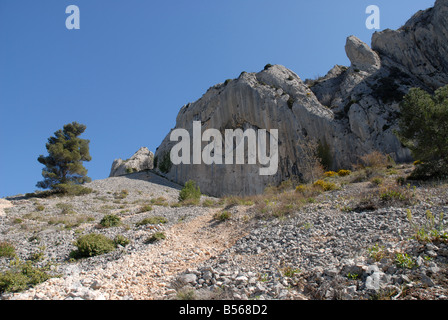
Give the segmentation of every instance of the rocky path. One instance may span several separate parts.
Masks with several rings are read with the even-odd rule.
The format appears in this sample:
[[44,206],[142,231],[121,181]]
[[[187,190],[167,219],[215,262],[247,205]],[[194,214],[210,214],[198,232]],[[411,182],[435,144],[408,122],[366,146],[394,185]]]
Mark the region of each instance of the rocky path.
[[176,224],[165,232],[167,239],[148,247],[147,249],[108,263],[105,269],[101,267],[88,272],[79,270],[76,265],[72,265],[70,276],[63,278],[54,278],[28,291],[14,296],[15,299],[49,299],[53,300],[70,299],[134,299],[141,300],[164,299],[176,294],[176,290],[169,288],[169,284],[182,272],[194,269],[200,264],[213,257],[217,256],[226,249],[233,246],[235,242],[246,234],[244,224],[237,223],[237,221],[218,223],[213,217],[217,209],[212,209],[208,212],[188,222]]

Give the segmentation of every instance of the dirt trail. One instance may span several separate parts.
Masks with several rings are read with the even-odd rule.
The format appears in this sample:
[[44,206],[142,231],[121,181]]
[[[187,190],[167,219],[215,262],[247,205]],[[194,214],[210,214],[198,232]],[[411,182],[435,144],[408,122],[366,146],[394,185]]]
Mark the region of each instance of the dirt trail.
[[51,299],[63,299],[68,296],[74,296],[73,291],[84,289],[74,288],[72,283],[81,283],[83,287],[93,287],[107,299],[122,299],[128,297],[138,300],[146,300],[161,299],[169,293],[174,294],[174,290],[166,287],[179,274],[189,269],[193,269],[212,257],[217,256],[223,251],[233,245],[237,240],[246,235],[245,229],[248,225],[239,220],[245,215],[244,209],[240,209],[237,213],[233,215],[231,220],[220,222],[213,218],[214,214],[221,209],[212,209],[207,213],[187,222],[181,222],[164,231],[166,239],[155,244],[149,245],[148,249],[131,254],[116,261],[110,262],[106,268],[87,272],[82,272],[75,276],[67,278],[54,278],[32,289],[30,297],[43,297]]

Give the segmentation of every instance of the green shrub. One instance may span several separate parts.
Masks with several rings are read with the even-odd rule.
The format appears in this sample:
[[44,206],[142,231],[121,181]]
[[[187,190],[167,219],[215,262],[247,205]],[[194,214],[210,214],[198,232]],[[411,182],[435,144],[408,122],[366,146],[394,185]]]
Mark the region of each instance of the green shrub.
[[425,214],[426,220],[422,225],[418,225],[414,222],[411,210],[407,208],[407,218],[411,226],[414,231],[414,238],[418,241],[422,243],[435,242],[448,242],[448,234],[442,230],[446,227],[443,222],[444,216],[444,212],[439,213],[438,222],[437,224],[434,214],[428,209]]
[[124,199],[129,195],[129,191],[125,189],[119,192],[115,192],[114,194],[114,198],[118,200],[120,200]]
[[149,224],[154,225],[159,224],[163,224],[167,223],[167,219],[163,217],[159,216],[156,216],[152,217],[146,218],[137,223],[136,222],[136,226],[140,226]]
[[6,272],[0,273],[0,293],[13,292],[19,292],[24,291],[47,280],[52,277],[43,269],[34,267],[30,261],[24,262],[17,260],[12,264],[12,268]]
[[179,196],[179,201],[183,202],[184,201],[190,200],[199,202],[201,195],[200,189],[198,185],[197,187],[195,182],[191,180],[187,181],[183,189],[180,191]]
[[130,244],[130,240],[127,238],[121,235],[117,235],[114,239],[113,241],[115,246],[117,247],[119,245],[123,247],[128,246],[126,245]]
[[114,227],[116,227],[120,225],[121,223],[121,218],[115,215],[105,215],[100,222],[100,225],[105,228]]
[[273,66],[273,65],[268,63],[268,64],[265,65],[264,70],[267,70]]
[[231,217],[231,213],[228,211],[221,211],[223,212],[218,212],[214,215],[214,219],[216,220],[223,221],[229,220]]
[[152,211],[153,209],[154,208],[150,205],[144,205],[142,206],[138,209],[138,213],[142,213]]
[[6,257],[13,258],[15,255],[15,249],[13,245],[7,242],[0,242],[0,257]]
[[448,133],[448,126],[446,126],[448,118],[448,85],[436,90],[434,96],[421,89],[417,88],[411,89],[400,105],[400,110],[399,131],[395,132],[403,145],[410,149],[414,158],[419,160],[410,178],[418,179],[443,178],[448,177],[448,145],[447,141]]
[[395,258],[395,262],[397,266],[402,268],[411,269],[415,267],[416,265],[416,263],[408,254],[404,253],[397,253]]
[[386,253],[383,245],[381,247],[377,244],[375,244],[375,245],[367,249],[369,256],[376,261],[380,261],[382,259],[386,256]]
[[153,243],[166,239],[166,237],[164,233],[162,232],[156,232],[148,238],[146,239],[145,243],[149,244]]
[[66,183],[64,184],[59,184],[55,186],[56,194],[64,196],[80,196],[89,194],[93,192],[94,191],[90,188],[85,187],[81,185],[72,183]]
[[73,243],[77,248],[77,250],[71,252],[70,257],[77,259],[87,257],[91,257],[101,255],[115,250],[115,245],[114,241],[105,236],[101,234],[89,234],[80,237]]

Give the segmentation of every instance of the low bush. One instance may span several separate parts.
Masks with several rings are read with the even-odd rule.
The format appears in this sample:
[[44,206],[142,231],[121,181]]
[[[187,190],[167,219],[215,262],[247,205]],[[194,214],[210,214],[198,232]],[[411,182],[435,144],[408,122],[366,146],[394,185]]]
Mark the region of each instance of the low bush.
[[220,211],[222,212],[218,212],[214,215],[214,219],[220,221],[225,221],[230,219],[231,217],[231,213],[228,211]]
[[12,263],[12,268],[0,274],[0,293],[12,292],[12,293],[24,291],[47,280],[52,277],[45,271],[47,270],[33,266],[31,261],[23,262],[17,260]]
[[72,244],[78,248],[70,253],[70,257],[76,259],[101,255],[115,250],[115,245],[114,241],[105,236],[101,234],[89,234],[80,237]]
[[117,235],[114,239],[113,241],[116,248],[119,245],[123,247],[128,246],[126,245],[130,244],[130,240],[127,238],[121,235]]
[[342,177],[346,176],[351,175],[352,172],[349,170],[340,170],[337,172],[338,176]]
[[83,186],[78,184],[67,183],[65,184],[58,184],[55,188],[57,194],[65,196],[79,196],[89,194],[93,192],[93,189],[89,188]]
[[120,200],[124,199],[129,195],[129,191],[124,189],[124,190],[119,191],[121,192],[116,192],[114,193],[114,197],[116,200]]
[[116,227],[120,225],[121,223],[121,218],[116,215],[105,215],[100,222],[100,225],[105,228]]
[[13,245],[7,242],[0,242],[0,257],[2,257],[13,258],[15,255],[15,249]]
[[162,232],[156,232],[148,238],[146,239],[145,243],[149,244],[153,243],[166,239],[166,235]]
[[151,225],[164,224],[168,222],[166,218],[159,216],[156,216],[152,217],[146,218],[137,223],[136,222],[136,226],[141,226],[151,224]]
[[327,177],[334,177],[338,175],[338,173],[333,171],[328,171],[324,173],[324,176]]
[[330,191],[335,190],[338,188],[336,184],[322,180],[317,180],[314,184],[314,186],[321,188],[324,191]]
[[179,198],[178,198],[180,202],[188,201],[192,201],[194,203],[199,203],[199,201],[201,197],[201,192],[199,187],[198,185],[197,187],[195,182],[191,180],[190,180],[185,183],[185,184],[184,188],[179,192]]

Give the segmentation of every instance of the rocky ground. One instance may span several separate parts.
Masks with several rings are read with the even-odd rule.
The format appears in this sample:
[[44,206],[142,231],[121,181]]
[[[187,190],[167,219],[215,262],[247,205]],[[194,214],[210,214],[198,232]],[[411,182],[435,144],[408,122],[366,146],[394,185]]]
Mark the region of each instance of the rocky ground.
[[[439,300],[448,298],[448,240],[429,231],[447,232],[448,184],[440,182],[397,187],[396,178],[409,172],[411,166],[398,166],[381,173],[381,180],[356,178],[358,173],[342,178],[326,179],[335,183],[339,188],[309,197],[300,207],[285,215],[272,216],[261,213],[259,203],[275,203],[271,198],[234,201],[203,197],[201,206],[178,206],[179,187],[149,172],[95,181],[87,185],[95,192],[77,197],[34,198],[19,196],[8,198],[12,205],[0,219],[0,241],[14,245],[17,259],[33,261],[36,267],[50,264],[50,271],[55,277],[24,292],[4,292],[1,299],[50,299],[54,300],[77,299],[135,300],[188,299],[277,299],[343,299],[352,300],[375,299],[422,299]],[[104,255],[77,260],[68,258],[74,248],[73,241],[87,233],[101,233],[111,238],[121,235],[129,239],[130,244]],[[115,214],[121,217],[122,225],[110,228],[99,228],[98,223],[107,214]],[[136,226],[142,218],[164,216],[166,224]],[[163,232],[167,239],[154,243],[146,243],[146,239],[155,232]],[[0,257],[1,271],[9,270],[14,257]],[[385,191],[401,192],[401,196],[390,199],[384,196]],[[416,230],[426,225],[428,231],[415,238]],[[224,212],[228,215],[220,220],[216,214]]]

